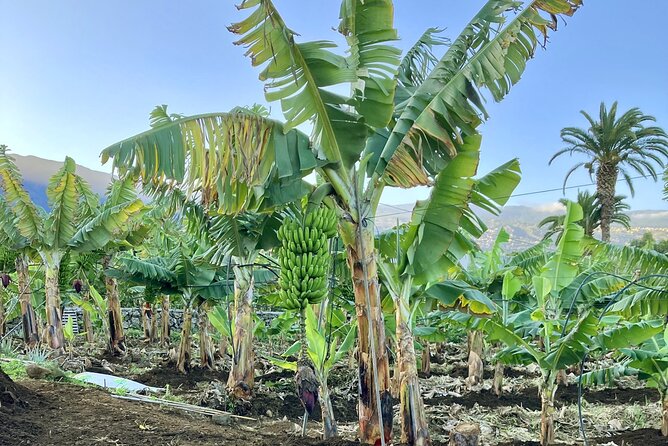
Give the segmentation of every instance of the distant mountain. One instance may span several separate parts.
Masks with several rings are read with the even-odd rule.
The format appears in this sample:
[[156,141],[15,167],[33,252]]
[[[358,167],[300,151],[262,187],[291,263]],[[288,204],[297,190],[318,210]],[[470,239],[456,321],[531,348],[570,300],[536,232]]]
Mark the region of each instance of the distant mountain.
[[[511,250],[519,250],[527,248],[541,239],[544,233],[536,226],[543,218],[564,212],[564,207],[557,202],[533,206],[505,206],[500,216],[496,217],[489,214],[480,213],[490,230],[480,240],[481,247],[486,248],[491,245],[500,227],[504,227],[512,237],[507,247]],[[43,207],[47,207],[46,189],[50,177],[62,166],[62,162],[49,160],[33,156],[24,156],[12,154],[24,178],[24,183],[34,201]],[[644,210],[630,212],[632,229],[628,230],[613,225],[611,233],[613,243],[623,244],[635,238],[639,238],[644,232],[651,232],[657,240],[668,239],[668,210]],[[374,224],[379,232],[393,227],[398,223],[404,223],[410,220],[413,204],[388,205],[380,204]],[[77,171],[91,186],[94,192],[103,195],[111,179],[111,174],[78,166]]]
[[[12,153],[11,155],[14,159],[24,178],[24,185],[34,202],[44,208],[48,208],[48,202],[46,194],[46,190],[49,180],[62,166],[63,162],[50,160],[45,159],[33,156],[23,156]],[[105,192],[111,180],[111,174],[94,170],[81,166],[77,166],[77,173],[89,183],[93,191],[102,196]]]
[[[508,250],[520,250],[528,248],[543,238],[544,231],[538,228],[538,223],[547,216],[565,213],[564,207],[557,202],[534,206],[506,206],[498,217],[483,212],[479,212],[489,229],[481,238],[480,245],[484,248],[490,247],[500,228],[504,227],[511,236],[508,246]],[[656,240],[668,239],[668,210],[643,210],[629,212],[632,227],[629,231],[614,224],[611,229],[612,243],[624,244],[635,238],[639,238],[644,232],[651,232]],[[398,221],[404,223],[410,220],[413,205],[406,204],[389,206],[380,204],[375,221],[378,232],[393,228]]]

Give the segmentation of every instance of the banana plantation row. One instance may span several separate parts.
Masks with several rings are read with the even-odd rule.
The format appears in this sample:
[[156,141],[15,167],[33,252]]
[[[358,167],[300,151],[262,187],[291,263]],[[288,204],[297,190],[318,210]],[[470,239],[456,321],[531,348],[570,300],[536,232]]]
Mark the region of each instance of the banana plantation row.
[[[501,229],[491,250],[481,252],[476,241],[487,229],[475,209],[498,214],[520,181],[519,161],[513,159],[484,175],[478,174],[482,138],[477,129],[487,117],[484,95],[500,101],[520,79],[530,59],[562,18],[575,14],[581,0],[488,1],[454,41],[445,40],[436,29],[428,29],[403,57],[391,42],[397,40],[391,1],[343,0],[339,28],[348,45],[346,56],[336,53],[334,42],[301,42],[269,0],[247,0],[240,5],[247,18],[229,27],[255,66],[261,66],[267,101],[279,101],[286,122],[271,120],[264,106],[238,107],[229,112],[186,116],[169,114],[164,105],[151,112],[151,129],[105,148],[101,161],[111,161],[118,176],[102,201],[90,189],[69,157],[48,184],[49,212],[35,205],[23,186],[21,175],[3,145],[0,154],[3,283],[17,299],[26,346],[45,341],[56,353],[66,350],[71,329],[62,323],[61,306],[65,299],[83,308],[86,333],[103,328],[111,354],[124,355],[127,351],[121,317],[121,300],[137,296],[145,302],[149,337],[156,331],[149,319],[160,301],[164,316],[172,303],[185,311],[175,367],[187,374],[192,362],[192,311],[198,311],[200,367],[213,367],[212,326],[232,364],[226,388],[237,399],[253,399],[256,320],[254,309],[258,300],[283,309],[274,326],[294,335],[295,344],[273,363],[295,371],[299,394],[308,415],[319,399],[326,438],[338,433],[327,384],[329,370],[354,348],[358,369],[359,440],[366,444],[385,444],[392,440],[393,394],[400,399],[401,442],[417,446],[431,443],[418,377],[419,352],[428,361],[429,344],[442,340],[442,330],[455,323],[469,329],[469,382],[481,381],[484,343],[496,352],[495,390],[502,391],[503,364],[537,364],[541,371],[541,444],[554,443],[554,399],[559,377],[567,368],[583,363],[582,384],[612,382],[618,375],[635,374],[659,390],[664,405],[662,433],[668,436],[668,347],[666,281],[668,257],[652,251],[608,244],[618,174],[631,181],[624,168],[655,174],[668,155],[665,132],[643,124],[654,119],[633,109],[616,120],[616,107],[601,106],[600,122],[586,115],[591,129],[564,129],[561,135],[572,151],[593,156],[592,162],[578,164],[597,176],[598,220],[604,242],[592,238],[591,216],[576,202],[566,202],[566,215],[552,222],[551,237],[522,252],[503,252],[510,235]],[[376,226],[378,205],[385,187],[431,186],[429,198],[416,203],[410,222],[383,232]],[[614,158],[585,150],[585,144],[612,125],[627,125]],[[610,354],[619,364],[601,369],[586,360]],[[310,137],[297,129],[307,121],[313,129]],[[351,96],[338,94],[340,84],[350,86]],[[433,53],[448,44],[441,58]]]

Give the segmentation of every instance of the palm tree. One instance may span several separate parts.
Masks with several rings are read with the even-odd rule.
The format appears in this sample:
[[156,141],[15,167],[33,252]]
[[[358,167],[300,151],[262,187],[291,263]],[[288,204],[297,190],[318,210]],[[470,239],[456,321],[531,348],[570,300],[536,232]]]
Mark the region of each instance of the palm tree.
[[[479,227],[465,207],[474,195],[487,196],[482,190],[492,193],[496,185],[474,182],[481,140],[476,128],[488,117],[482,95],[487,93],[496,101],[502,100],[521,76],[537,48],[556,27],[558,17],[575,13],[582,0],[526,1],[488,0],[438,61],[430,50],[438,40],[423,37],[403,59],[391,42],[399,38],[393,26],[393,4],[391,0],[342,0],[339,31],[348,43],[347,51],[334,51],[337,45],[328,41],[296,42],[300,38],[285,22],[270,0],[249,0],[238,7],[251,13],[242,21],[228,28],[241,37],[237,44],[244,46],[253,66],[264,66],[259,78],[266,82],[266,99],[281,102],[285,125],[248,112],[218,113],[183,118],[112,145],[103,151],[103,162],[112,157],[120,175],[137,175],[146,184],[166,182],[201,197],[215,197],[219,213],[236,214],[243,211],[272,209],[308,193],[302,178],[315,169],[325,181],[316,191],[327,196],[327,204],[336,210],[353,282],[358,319],[359,403],[360,438],[362,443],[383,444],[391,438],[392,420],[389,366],[374,244],[374,219],[385,186],[408,188],[456,181],[449,187],[444,183],[432,193],[433,210],[427,219],[424,205],[419,207],[417,236],[423,247],[411,255],[409,268],[424,278],[439,274],[447,251],[461,246],[460,224],[475,233]],[[407,441],[412,444],[429,444],[429,437],[423,429]],[[311,139],[294,129],[307,121],[313,125]],[[439,174],[453,162],[460,174],[453,178]]]
[[656,167],[664,168],[664,162],[668,157],[668,136],[662,128],[655,126],[644,126],[648,122],[655,122],[655,117],[643,114],[638,108],[630,109],[617,118],[617,101],[608,110],[603,102],[600,106],[598,122],[585,111],[580,111],[589,123],[589,128],[565,127],[561,132],[561,138],[568,145],[556,153],[550,160],[549,165],[558,157],[566,153],[570,155],[581,154],[588,157],[588,161],[578,162],[568,171],[564,180],[564,189],[568,179],[572,173],[581,167],[586,168],[592,178],[596,176],[596,191],[601,203],[601,225],[602,240],[608,242],[610,238],[610,226],[614,215],[616,182],[620,173],[627,184],[633,197],[634,193],[632,173],[642,176],[651,176],[656,182],[658,177]]
[[[578,191],[577,202],[583,210],[583,219],[576,223],[583,227],[586,235],[592,237],[595,230],[601,226],[601,204],[596,193],[592,194],[588,191]],[[555,215],[546,217],[538,223],[538,228],[547,227],[547,231],[542,238],[546,239],[550,238],[554,235],[557,235],[557,242],[563,231],[564,219],[565,215]],[[630,217],[624,213],[630,209],[630,206],[624,202],[625,196],[617,195],[614,199],[613,213],[611,223],[616,223],[630,230]],[[569,200],[563,198],[558,201],[566,207]]]

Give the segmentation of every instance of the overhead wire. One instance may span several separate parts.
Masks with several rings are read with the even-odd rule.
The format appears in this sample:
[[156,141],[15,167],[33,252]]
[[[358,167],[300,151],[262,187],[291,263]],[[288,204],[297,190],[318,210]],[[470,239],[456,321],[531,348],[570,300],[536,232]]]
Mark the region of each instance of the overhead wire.
[[[495,200],[507,199],[526,196],[537,195],[552,192],[562,191],[584,187],[593,186],[597,184],[593,182],[591,183],[581,184],[577,185],[562,187],[545,189],[533,191],[493,197],[489,197],[490,199]],[[382,214],[366,218],[375,218],[375,219],[413,213],[414,209],[406,210],[398,206],[384,203],[380,203],[380,204],[400,210],[400,212]],[[630,180],[652,177],[648,175],[639,175],[628,179]],[[435,206],[430,209],[440,209],[449,208],[449,206]],[[618,183],[626,180],[626,178],[621,178],[616,181]]]

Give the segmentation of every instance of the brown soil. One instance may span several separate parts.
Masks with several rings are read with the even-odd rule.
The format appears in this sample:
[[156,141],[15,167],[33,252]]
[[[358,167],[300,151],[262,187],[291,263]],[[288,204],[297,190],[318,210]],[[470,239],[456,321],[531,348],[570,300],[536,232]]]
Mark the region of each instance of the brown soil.
[[630,446],[665,446],[668,442],[668,438],[662,436],[659,430],[655,429],[638,429],[640,430],[625,431],[609,437],[595,439],[595,444],[605,444],[611,442],[611,441],[619,445]]
[[314,438],[302,438],[295,436],[292,423],[270,423],[254,422],[233,424],[229,426],[216,425],[208,419],[162,408],[156,405],[139,403],[120,400],[99,389],[52,382],[27,381],[22,383],[28,389],[26,393],[29,406],[13,413],[0,412],[0,446],[18,445],[49,446],[69,445],[78,446],[106,445],[111,444],[131,446],[148,445],[170,445],[229,446],[243,444],[247,446],[293,445],[300,446],[328,445],[333,446],[350,446],[358,444],[340,439],[328,443]]
[[21,386],[14,383],[8,375],[0,368],[0,412],[13,412],[27,406],[27,398],[29,395],[29,391]]
[[192,390],[198,388],[198,383],[205,384],[215,380],[227,382],[228,371],[213,371],[196,367],[190,370],[186,375],[179,373],[173,365],[165,365],[163,366],[158,366],[135,377],[133,379],[143,384],[154,387],[164,387],[168,384],[172,391],[177,390]]
[[[440,396],[424,400],[426,405],[444,405],[459,404],[468,408],[473,407],[476,403],[480,406],[492,408],[518,405],[530,410],[540,410],[541,404],[537,389],[533,388],[527,388],[508,394],[502,394],[499,398],[491,392],[470,392],[461,397],[451,396]],[[584,390],[583,398],[591,403],[607,404],[611,405],[624,404],[654,402],[659,400],[658,392],[653,389],[629,389],[617,388],[597,391],[590,391]],[[556,399],[557,404],[576,404],[578,392],[577,386],[572,385],[558,387]]]
[[[252,400],[248,402],[237,402],[234,407],[234,413],[239,415],[252,416],[265,416],[269,409],[274,417],[286,417],[291,420],[301,420],[304,413],[304,409],[300,401],[295,393],[288,393],[282,398],[274,391],[270,389],[269,393],[264,393],[256,392]],[[334,394],[331,396],[334,415],[337,422],[355,422],[358,420],[357,411],[357,403],[356,399],[349,400],[344,398],[338,397]],[[316,408],[309,418],[314,421],[321,421],[321,413],[320,406],[316,404]]]

